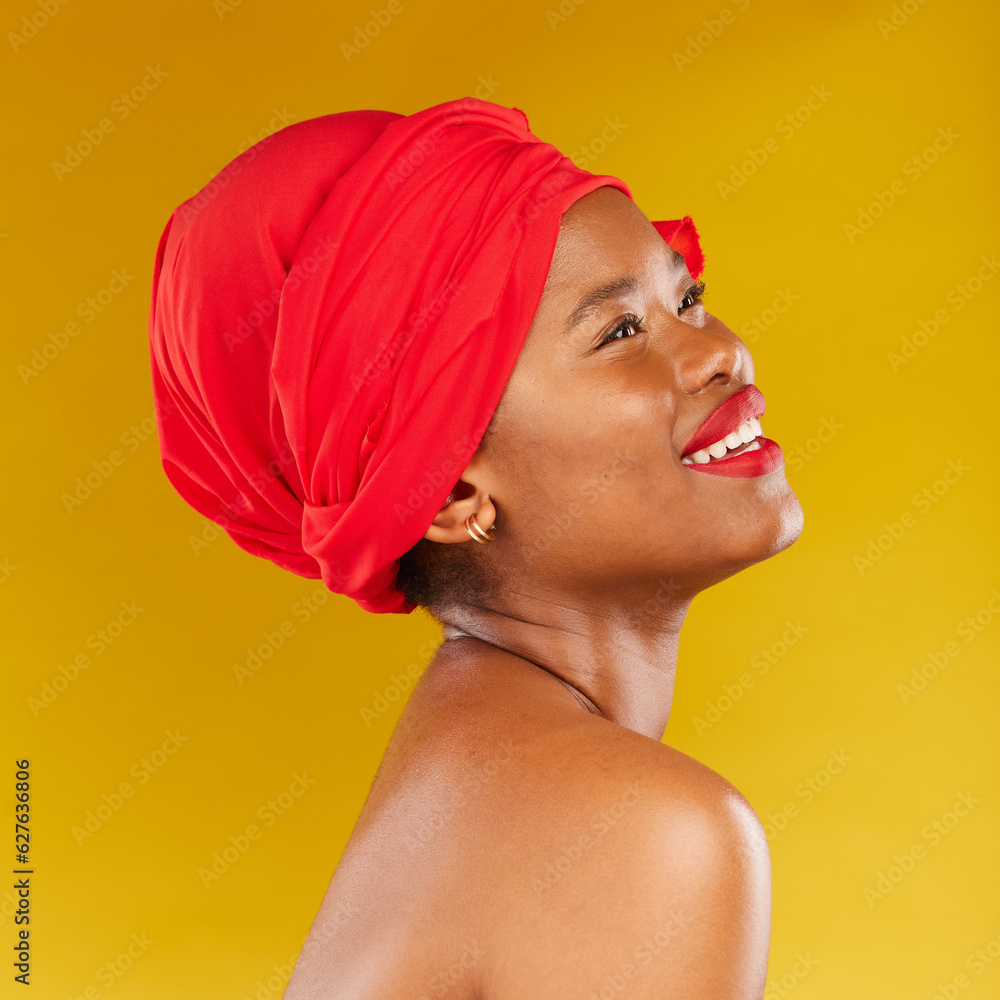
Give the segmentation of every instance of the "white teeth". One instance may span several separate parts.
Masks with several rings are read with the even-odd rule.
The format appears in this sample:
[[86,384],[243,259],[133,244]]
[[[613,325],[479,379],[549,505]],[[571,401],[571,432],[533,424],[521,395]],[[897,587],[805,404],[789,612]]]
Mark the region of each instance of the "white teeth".
[[736,429],[707,447],[707,451],[715,458],[721,458],[725,453],[717,450],[721,447],[732,450],[752,441],[760,432],[760,426],[754,417],[739,425]]
[[747,445],[743,450],[748,451],[760,449],[760,442],[754,439],[762,435],[762,427],[757,417],[752,417],[721,439],[694,453],[681,459],[683,464],[706,464],[713,458],[720,460],[731,450]]

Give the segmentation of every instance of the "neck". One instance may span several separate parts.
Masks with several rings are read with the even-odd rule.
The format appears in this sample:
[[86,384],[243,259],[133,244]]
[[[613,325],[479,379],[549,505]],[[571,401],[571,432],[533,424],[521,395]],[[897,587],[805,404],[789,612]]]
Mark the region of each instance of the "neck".
[[505,591],[503,608],[452,607],[437,614],[443,624],[445,641],[470,636],[512,653],[550,673],[569,687],[584,707],[607,720],[662,741],[672,705],[680,630],[692,598],[665,594],[661,585],[655,595],[618,594],[611,604],[606,599],[574,602],[561,594],[557,602],[524,593]]

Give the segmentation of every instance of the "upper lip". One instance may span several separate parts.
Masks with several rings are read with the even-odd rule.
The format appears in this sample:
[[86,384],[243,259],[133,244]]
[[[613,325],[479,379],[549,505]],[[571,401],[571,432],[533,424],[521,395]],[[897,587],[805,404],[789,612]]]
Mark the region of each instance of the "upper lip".
[[700,425],[686,445],[681,457],[686,457],[725,437],[729,433],[736,430],[741,424],[753,417],[760,417],[765,413],[766,407],[764,396],[755,385],[749,384],[730,396],[714,409]]

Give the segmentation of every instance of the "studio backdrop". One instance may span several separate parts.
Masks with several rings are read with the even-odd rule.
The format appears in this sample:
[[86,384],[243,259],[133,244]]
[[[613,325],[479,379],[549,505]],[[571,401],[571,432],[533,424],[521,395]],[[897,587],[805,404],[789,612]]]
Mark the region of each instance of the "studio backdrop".
[[787,476],[806,514],[798,543],[696,598],[682,634],[676,693],[665,741],[720,772],[751,801],[768,835],[773,869],[773,920],[767,998],[995,997],[1000,991],[998,710],[1000,631],[996,383],[1000,280],[997,16],[986,0],[862,0],[823,6],[780,0],[698,0],[693,4],[556,0],[488,5],[414,0],[281,4],[264,0],[183,0],[174,4],[15,0],[2,14],[5,181],[0,225],[4,478],[0,548],[3,679],[0,786],[4,803],[0,996],[69,1000],[269,1000],[280,996],[405,701],[441,639],[426,613],[373,615],[322,585],[249,555],[175,493],[159,464],[147,327],[156,244],[169,215],[240,153],[293,123],[343,110],[380,109],[406,114],[465,95],[524,110],[534,132],[591,172],[622,177],[649,219],[695,218],[705,254],[706,307],[747,342],[768,405],[765,428],[784,448]]

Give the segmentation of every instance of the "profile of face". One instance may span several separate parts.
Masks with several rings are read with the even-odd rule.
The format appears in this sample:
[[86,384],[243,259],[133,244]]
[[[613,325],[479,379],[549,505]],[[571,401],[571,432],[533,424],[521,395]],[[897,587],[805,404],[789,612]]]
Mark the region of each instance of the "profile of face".
[[[669,580],[672,594],[688,597],[790,546],[802,531],[803,513],[780,464],[762,474],[723,475],[692,462],[689,445],[700,426],[722,402],[755,380],[750,350],[726,325],[704,308],[682,256],[668,245],[630,198],[615,188],[601,187],[577,201],[564,213],[548,279],[540,304],[487,436],[463,475],[461,488],[428,529],[427,538],[443,542],[468,542],[516,591],[553,599],[606,597],[612,607],[633,595],[640,603]],[[490,546],[475,546],[462,524],[471,511],[482,525],[498,524]],[[581,313],[579,303],[595,288],[613,284],[616,288]]]

